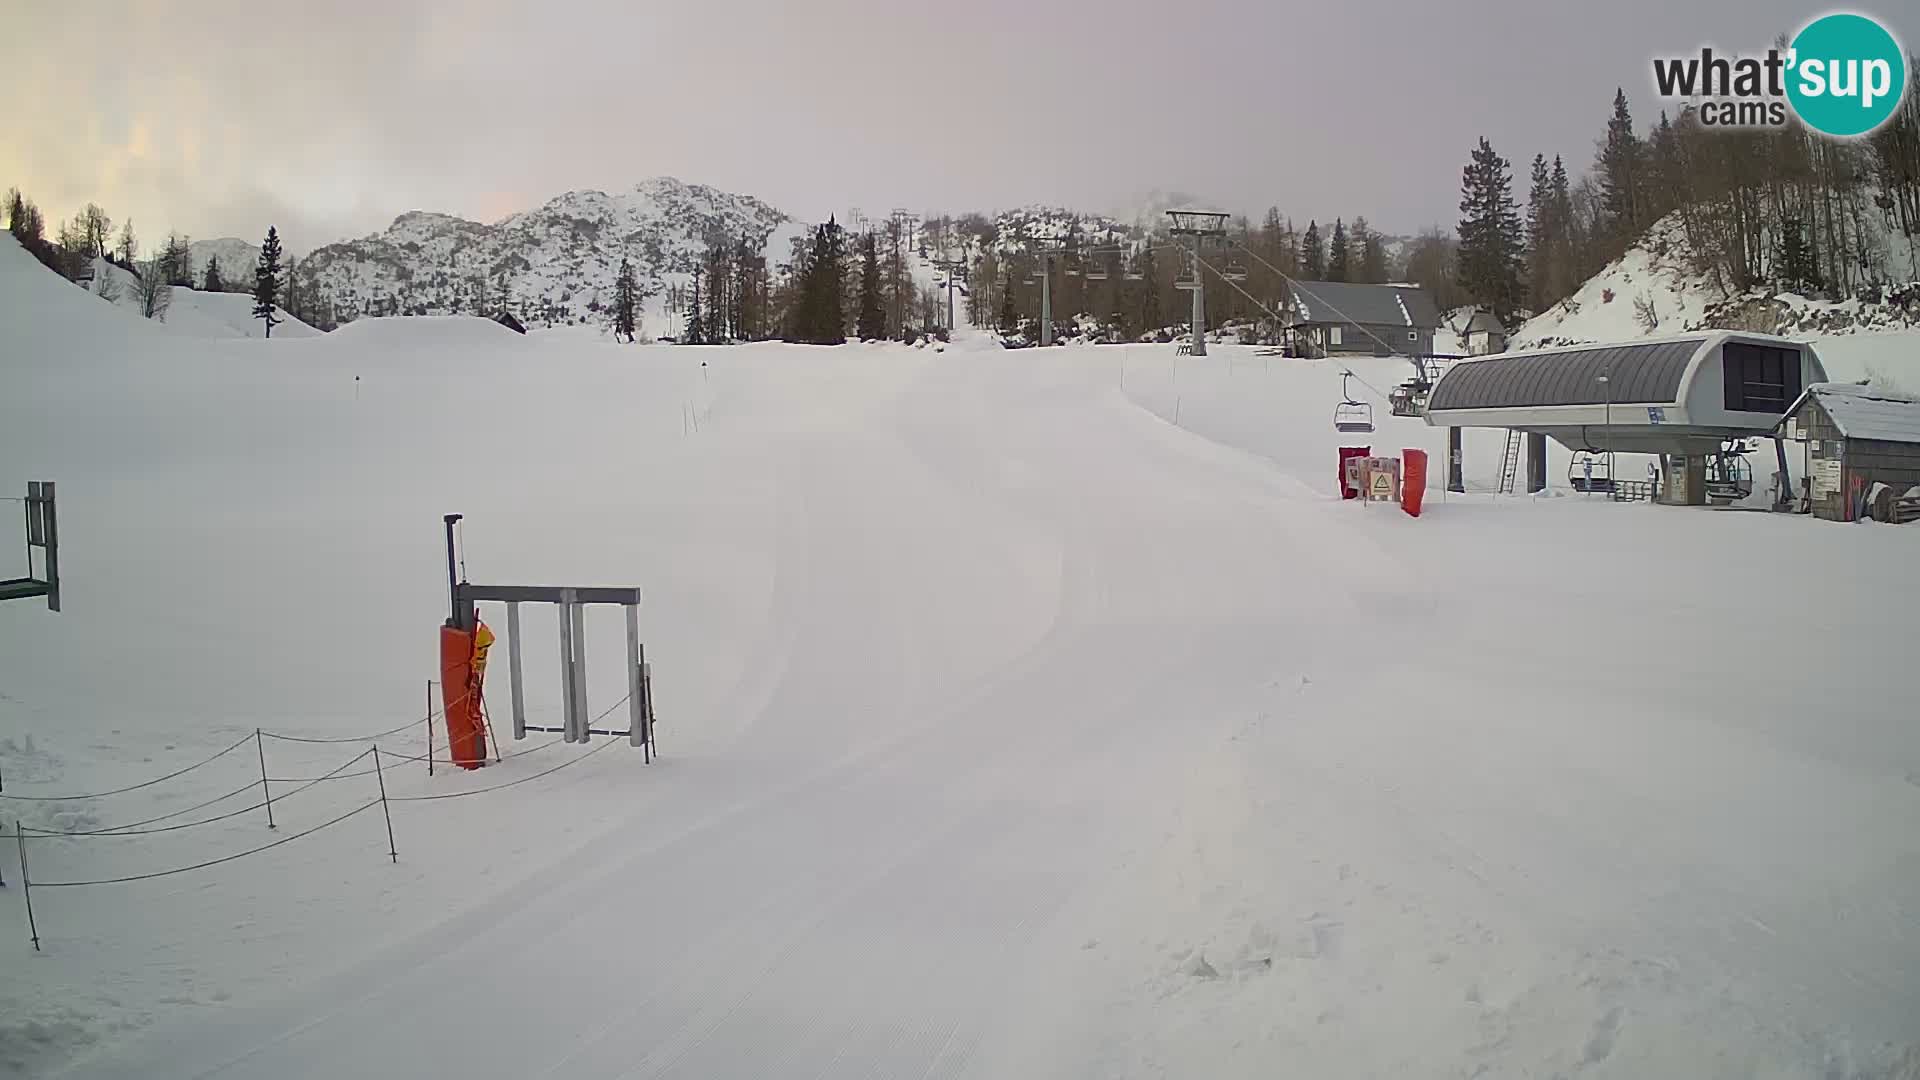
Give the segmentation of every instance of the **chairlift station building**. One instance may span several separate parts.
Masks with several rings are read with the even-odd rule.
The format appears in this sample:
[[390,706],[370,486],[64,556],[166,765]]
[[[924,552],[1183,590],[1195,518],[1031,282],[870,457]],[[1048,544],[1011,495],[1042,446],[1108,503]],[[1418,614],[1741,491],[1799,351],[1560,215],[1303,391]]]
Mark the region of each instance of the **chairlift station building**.
[[[1782,419],[1807,387],[1827,381],[1824,368],[1811,345],[1764,334],[1710,331],[1622,344],[1594,345],[1504,353],[1454,363],[1432,391],[1426,416],[1433,426],[1506,428],[1549,437],[1574,451],[1662,454],[1668,478],[1661,501],[1689,505],[1704,505],[1706,461],[1729,440],[1775,436]],[[1544,485],[1544,462],[1532,462],[1540,483]]]

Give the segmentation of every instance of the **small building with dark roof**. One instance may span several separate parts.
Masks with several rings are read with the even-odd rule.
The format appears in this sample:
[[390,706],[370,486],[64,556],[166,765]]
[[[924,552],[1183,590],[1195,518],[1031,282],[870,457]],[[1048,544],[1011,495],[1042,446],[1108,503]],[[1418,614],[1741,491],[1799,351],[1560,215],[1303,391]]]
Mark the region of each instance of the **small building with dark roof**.
[[[1920,399],[1851,383],[1822,383],[1809,386],[1793,403],[1779,426],[1786,437],[1803,444],[1803,493],[1811,513],[1826,520],[1853,521],[1870,511],[1882,518],[1889,516],[1889,503],[1920,483]],[[1883,499],[1871,499],[1877,486],[1886,485]]]
[[1298,355],[1317,357],[1345,354],[1424,356],[1432,353],[1434,331],[1441,323],[1437,307],[1427,293],[1416,286],[1338,282],[1292,281],[1281,313],[1289,340]]
[[1480,356],[1497,354],[1506,351],[1508,335],[1505,327],[1492,313],[1479,309],[1473,314],[1460,334],[1466,353],[1470,356]]

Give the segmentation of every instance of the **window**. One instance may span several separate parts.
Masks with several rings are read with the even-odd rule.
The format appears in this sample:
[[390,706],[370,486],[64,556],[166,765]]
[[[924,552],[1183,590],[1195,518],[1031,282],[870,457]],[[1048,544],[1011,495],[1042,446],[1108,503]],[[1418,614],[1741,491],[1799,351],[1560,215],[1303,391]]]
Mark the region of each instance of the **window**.
[[1329,341],[1331,345],[1342,345],[1342,327],[1338,326],[1329,327]]
[[1418,338],[1418,332],[1414,330],[1409,330],[1407,333],[1407,339],[1411,342],[1417,342]]
[[1800,396],[1802,388],[1801,353],[1797,349],[1730,341],[1723,348],[1724,407],[1731,411],[1784,414],[1789,405]]

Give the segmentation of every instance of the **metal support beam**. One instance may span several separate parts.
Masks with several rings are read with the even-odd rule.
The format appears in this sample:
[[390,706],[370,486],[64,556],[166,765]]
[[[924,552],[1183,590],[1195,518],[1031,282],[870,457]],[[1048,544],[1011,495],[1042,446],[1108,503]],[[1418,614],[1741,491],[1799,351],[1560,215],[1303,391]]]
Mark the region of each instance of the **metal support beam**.
[[1053,342],[1053,326],[1050,289],[1052,262],[1051,256],[1043,256],[1041,266],[1041,281],[1042,287],[1040,341],[1041,346],[1050,346]]
[[1784,439],[1777,435],[1772,438],[1776,449],[1778,469],[1778,487],[1773,510],[1791,512],[1794,504],[1794,498],[1786,451],[1784,447]]
[[525,738],[526,726],[523,671],[520,636],[519,602],[508,602],[507,606],[507,620],[506,627],[508,651],[513,739],[520,740]]
[[1191,324],[1192,339],[1191,356],[1206,356],[1204,283],[1201,265],[1200,244],[1200,237],[1196,235],[1193,241],[1192,257],[1193,261],[1192,272],[1194,279],[1194,287],[1192,291]]
[[1465,493],[1464,482],[1463,436],[1462,429],[1458,427],[1448,427],[1448,446],[1447,491],[1457,493]]
[[39,484],[45,532],[43,554],[47,586],[47,608],[56,613],[61,610],[58,556],[57,504],[55,496],[56,486],[54,481],[46,481]]
[[572,614],[572,625],[573,673],[574,685],[573,702],[576,714],[575,725],[578,741],[588,742],[588,714],[587,681],[585,663],[585,649],[584,605],[576,602],[571,602],[567,605]]
[[574,729],[574,687],[572,629],[572,606],[570,602],[563,601],[556,606],[559,625],[560,659],[560,675],[562,690],[563,741],[570,742],[576,741]]
[[1527,481],[1526,490],[1531,494],[1545,490],[1547,486],[1547,436],[1542,433],[1530,433],[1526,437]]
[[630,732],[630,743],[635,746],[642,746],[645,741],[644,709],[645,705],[642,683],[641,648],[639,639],[638,608],[629,604],[625,609],[627,631]]

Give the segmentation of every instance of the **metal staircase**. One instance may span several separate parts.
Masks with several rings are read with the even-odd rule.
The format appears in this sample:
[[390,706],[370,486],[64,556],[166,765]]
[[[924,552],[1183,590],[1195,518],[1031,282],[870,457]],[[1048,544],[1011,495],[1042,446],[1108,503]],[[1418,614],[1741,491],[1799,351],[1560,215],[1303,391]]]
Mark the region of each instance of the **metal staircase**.
[[1500,494],[1514,494],[1517,474],[1521,462],[1524,440],[1524,432],[1509,428],[1502,463],[1500,481],[1498,490]]

